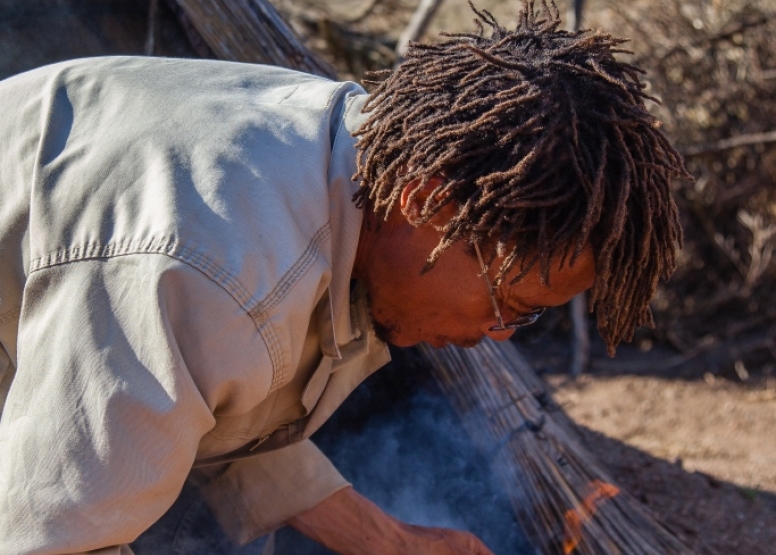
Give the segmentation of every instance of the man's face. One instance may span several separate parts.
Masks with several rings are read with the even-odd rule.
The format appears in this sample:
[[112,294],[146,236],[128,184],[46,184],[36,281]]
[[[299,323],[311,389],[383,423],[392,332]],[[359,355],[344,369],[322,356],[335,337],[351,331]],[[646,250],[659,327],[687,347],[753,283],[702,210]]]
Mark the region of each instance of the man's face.
[[[497,322],[486,284],[481,275],[481,270],[477,260],[465,245],[458,243],[445,252],[431,271],[423,275],[418,274],[426,258],[412,262],[412,252],[406,252],[402,262],[393,270],[384,270],[377,281],[367,284],[373,321],[379,338],[398,346],[409,346],[424,341],[438,348],[450,344],[466,347],[474,346],[486,336],[496,340],[506,340],[514,331],[489,331]],[[573,267],[566,266],[562,269],[554,264],[550,276],[550,287],[540,281],[539,267],[535,267],[520,281],[510,286],[508,277],[496,291],[496,299],[504,321],[509,321],[542,307],[558,306],[564,304],[577,294],[590,288],[594,282],[595,271],[592,253],[588,249],[577,259]],[[495,276],[497,258],[489,272],[491,279]],[[510,271],[510,277],[517,273],[517,269]],[[426,250],[422,252],[426,257],[431,250]]]
[[[442,254],[433,269],[423,275],[419,275],[430,253],[437,245],[441,236],[438,226],[454,209],[450,204],[437,215],[439,219],[419,226],[412,225],[412,206],[407,207],[403,198],[401,211],[395,209],[379,227],[374,222],[363,229],[354,275],[365,282],[369,296],[372,316],[378,337],[397,346],[410,346],[424,341],[436,347],[452,344],[465,347],[476,345],[486,335],[496,340],[504,340],[512,335],[513,331],[489,331],[497,322],[480,265],[471,248],[459,241]],[[510,279],[519,272],[514,268],[496,290],[496,297],[504,322],[540,308],[561,305],[592,286],[595,276],[594,258],[591,250],[585,250],[570,268],[567,263],[561,270],[557,260],[552,263],[549,286],[541,282],[539,268],[535,266],[522,280],[510,286]],[[487,272],[492,280],[501,261],[498,257]]]

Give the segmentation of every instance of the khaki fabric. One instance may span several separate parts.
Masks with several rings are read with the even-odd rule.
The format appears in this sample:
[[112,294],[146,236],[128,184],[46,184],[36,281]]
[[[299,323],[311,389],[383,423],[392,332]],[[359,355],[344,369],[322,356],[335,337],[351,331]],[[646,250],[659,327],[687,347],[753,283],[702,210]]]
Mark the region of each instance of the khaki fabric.
[[338,83],[277,68],[223,62],[142,58],[103,58],[72,61],[29,72],[0,83],[0,268],[0,553],[11,555],[96,552],[125,555],[131,542],[170,507],[195,462],[222,456],[272,435],[296,442],[287,448],[195,471],[192,478],[200,484],[218,520],[236,541],[247,542],[348,485],[308,438],[364,378],[388,360],[387,348],[373,337],[363,294],[351,293],[350,279],[362,216],[351,202],[356,153],[352,134],[362,120],[363,90],[351,83]]

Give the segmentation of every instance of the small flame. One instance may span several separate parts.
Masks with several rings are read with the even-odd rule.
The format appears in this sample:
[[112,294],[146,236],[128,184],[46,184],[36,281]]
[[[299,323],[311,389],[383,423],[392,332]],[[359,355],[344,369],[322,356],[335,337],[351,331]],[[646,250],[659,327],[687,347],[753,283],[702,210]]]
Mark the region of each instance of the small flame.
[[602,501],[614,497],[619,493],[619,489],[614,485],[597,480],[592,480],[588,486],[592,490],[579,505],[577,508],[568,510],[565,514],[565,535],[563,545],[563,549],[564,555],[569,555],[576,549],[582,538],[582,526],[592,518],[596,510],[596,505]]

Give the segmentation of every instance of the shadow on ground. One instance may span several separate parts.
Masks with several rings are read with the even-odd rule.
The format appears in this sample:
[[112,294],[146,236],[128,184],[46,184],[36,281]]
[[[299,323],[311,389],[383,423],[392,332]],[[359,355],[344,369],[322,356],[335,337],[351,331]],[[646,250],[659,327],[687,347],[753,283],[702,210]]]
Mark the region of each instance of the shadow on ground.
[[[760,554],[772,553],[772,546],[776,544],[776,530],[773,525],[776,517],[776,494],[746,489],[700,472],[687,472],[680,465],[655,457],[602,434],[580,426],[579,431],[584,445],[598,455],[600,461],[608,470],[614,481],[646,506],[666,526],[676,534],[683,537],[692,545],[698,546],[698,552],[711,555]],[[738,526],[730,526],[731,517],[738,521]]]

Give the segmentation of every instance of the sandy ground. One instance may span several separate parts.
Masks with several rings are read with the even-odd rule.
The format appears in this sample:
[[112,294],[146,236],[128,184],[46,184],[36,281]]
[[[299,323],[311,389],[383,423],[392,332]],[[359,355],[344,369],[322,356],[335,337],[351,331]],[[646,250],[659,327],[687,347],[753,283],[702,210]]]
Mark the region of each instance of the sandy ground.
[[722,380],[692,382],[641,376],[603,376],[587,375],[574,383],[560,384],[556,394],[558,400],[577,423],[660,458],[680,465],[689,472],[702,472],[751,490],[776,491],[776,442],[772,441],[776,423],[776,390],[756,390]]
[[[556,400],[579,426],[583,442],[606,466],[616,482],[644,503],[665,525],[698,546],[700,553],[719,554],[772,555],[776,550],[776,389],[774,380],[755,371],[746,383],[715,377],[700,365],[669,368],[660,365],[665,355],[646,356],[633,347],[625,347],[614,361],[599,359],[586,374],[575,380],[563,374],[545,373],[545,381],[552,387]],[[534,363],[541,367],[541,358],[534,357]],[[638,368],[637,372],[628,372],[628,368]]]

